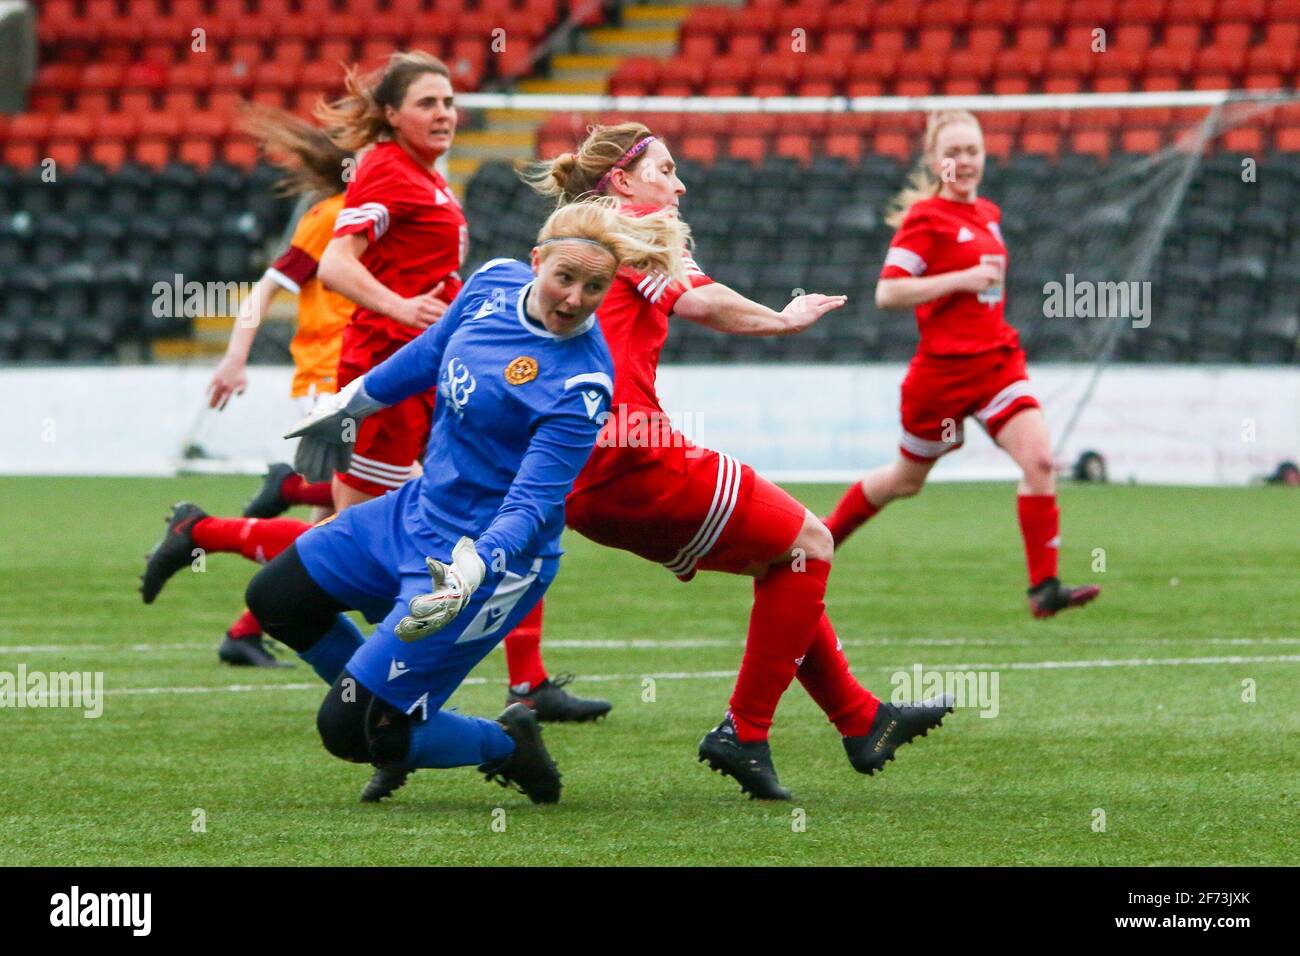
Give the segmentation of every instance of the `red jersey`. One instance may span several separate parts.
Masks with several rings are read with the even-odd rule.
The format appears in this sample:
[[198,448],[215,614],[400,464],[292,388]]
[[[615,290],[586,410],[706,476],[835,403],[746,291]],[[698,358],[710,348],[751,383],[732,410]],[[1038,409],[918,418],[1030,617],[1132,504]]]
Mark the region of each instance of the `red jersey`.
[[[348,185],[344,206],[337,218],[333,235],[364,234],[371,241],[360,260],[378,281],[396,293],[406,298],[425,293],[447,280],[440,298],[450,303],[462,285],[458,271],[468,250],[467,218],[440,173],[422,168],[397,142],[380,142],[362,158],[353,181]],[[352,324],[371,327],[366,331],[401,342],[415,338],[421,331],[359,305],[352,317]]]
[[981,293],[959,292],[918,305],[915,310],[921,339],[917,352],[930,355],[969,355],[1018,344],[1018,333],[1004,320],[1004,297],[1007,251],[999,229],[1000,210],[994,203],[979,197],[973,204],[935,197],[916,202],[908,211],[890,246],[879,278],[886,279],[911,276],[931,276],[970,268],[997,256],[1005,270],[1003,283]]

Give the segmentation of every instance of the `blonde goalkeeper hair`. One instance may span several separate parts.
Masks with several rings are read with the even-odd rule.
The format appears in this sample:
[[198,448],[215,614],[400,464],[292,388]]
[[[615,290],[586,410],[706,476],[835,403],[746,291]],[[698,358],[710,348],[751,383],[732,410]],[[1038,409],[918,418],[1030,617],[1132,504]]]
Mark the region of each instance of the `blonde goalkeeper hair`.
[[424,51],[393,52],[384,68],[364,75],[356,65],[347,70],[345,78],[345,95],[330,103],[318,102],[313,113],[334,143],[341,149],[354,152],[380,141],[392,138],[394,131],[385,114],[385,107],[400,108],[410,86],[420,76],[431,73],[442,76],[451,82],[451,72],[443,61]]
[[[552,159],[523,165],[518,171],[521,178],[541,195],[556,198],[561,203],[568,203],[586,195],[594,195],[598,184],[633,147],[653,134],[649,128],[637,121],[610,125],[595,125],[588,128],[588,135],[575,151],[565,152]],[[639,155],[625,167],[629,175],[642,159]]]
[[934,153],[940,131],[949,125],[968,124],[983,132],[978,120],[970,111],[952,109],[932,111],[928,114],[921,155],[909,176],[906,185],[889,203],[885,223],[894,228],[900,226],[907,212],[916,202],[936,196],[942,187],[940,179],[933,173],[932,164],[936,158]]
[[613,256],[617,264],[648,274],[659,273],[685,285],[687,278],[683,259],[690,242],[690,228],[670,211],[661,211],[638,217],[624,215],[618,211],[619,203],[611,197],[597,197],[573,202],[560,206],[549,216],[537,237],[540,258],[544,259],[564,240],[579,240],[602,246]]

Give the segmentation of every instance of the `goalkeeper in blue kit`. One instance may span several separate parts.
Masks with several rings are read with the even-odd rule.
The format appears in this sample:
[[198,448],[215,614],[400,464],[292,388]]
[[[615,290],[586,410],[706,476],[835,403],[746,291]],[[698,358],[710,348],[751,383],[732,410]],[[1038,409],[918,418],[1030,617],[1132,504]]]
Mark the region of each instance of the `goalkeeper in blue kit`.
[[[289,434],[301,436],[297,463],[311,478],[345,465],[358,419],[435,386],[439,392],[422,476],[313,528],[262,569],[248,586],[247,603],[269,634],[295,650],[331,686],[317,716],[325,748],[342,759],[376,765],[389,793],[412,769],[475,765],[491,779],[517,787],[535,802],[556,802],[560,793],[560,774],[544,748],[536,718],[525,704],[513,704],[494,721],[446,711],[443,705],[475,665],[532,609],[557,574],[566,497],[597,440],[611,403],[613,365],[594,313],[621,265],[681,280],[688,228],[669,213],[639,218],[623,216],[606,200],[562,206],[544,224],[528,265],[508,258],[490,261],[473,274],[440,320],[397,353],[320,406]],[[357,610],[378,627],[366,641],[346,612]]]

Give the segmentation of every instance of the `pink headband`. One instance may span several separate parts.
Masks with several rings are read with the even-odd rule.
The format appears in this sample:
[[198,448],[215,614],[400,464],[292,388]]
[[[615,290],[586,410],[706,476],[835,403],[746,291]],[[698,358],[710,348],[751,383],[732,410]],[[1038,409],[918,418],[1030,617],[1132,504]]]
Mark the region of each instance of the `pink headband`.
[[617,169],[623,169],[633,161],[652,143],[658,138],[653,135],[649,135],[636,143],[598,180],[594,190],[598,194],[603,192],[613,171]]

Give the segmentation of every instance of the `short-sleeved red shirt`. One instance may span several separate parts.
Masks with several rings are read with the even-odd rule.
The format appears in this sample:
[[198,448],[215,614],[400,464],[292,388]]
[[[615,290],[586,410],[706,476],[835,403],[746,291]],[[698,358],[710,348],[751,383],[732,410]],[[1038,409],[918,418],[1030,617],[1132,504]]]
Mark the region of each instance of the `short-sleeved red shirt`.
[[[446,279],[440,298],[450,303],[462,285],[458,271],[467,253],[468,237],[465,214],[440,173],[422,168],[397,142],[380,142],[362,158],[353,181],[348,186],[344,205],[335,222],[334,236],[363,234],[371,241],[360,260],[378,281],[405,298],[428,292]],[[380,313],[358,306],[351,322],[383,329],[392,339],[403,342],[415,338],[420,332]]]
[[[892,241],[879,278],[886,279],[911,276],[931,276],[965,269],[978,265],[984,257],[999,256],[1005,272],[1008,253],[999,228],[1000,209],[983,197],[971,204],[934,197],[916,202],[908,211]],[[980,294],[959,292],[918,305],[915,310],[920,336],[919,353],[931,355],[969,355],[1018,344],[1018,333],[1004,320],[1005,280],[1003,284]]]

